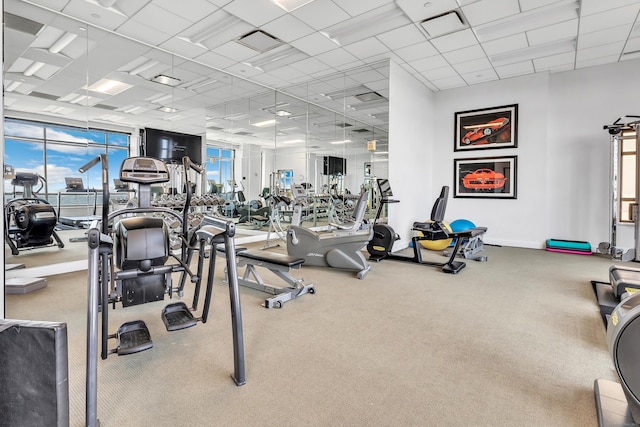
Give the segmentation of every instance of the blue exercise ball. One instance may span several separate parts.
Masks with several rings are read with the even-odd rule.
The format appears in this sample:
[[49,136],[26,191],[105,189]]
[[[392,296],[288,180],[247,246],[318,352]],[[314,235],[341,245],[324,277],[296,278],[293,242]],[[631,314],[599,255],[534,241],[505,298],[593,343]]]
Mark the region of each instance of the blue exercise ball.
[[472,222],[466,219],[457,219],[450,223],[451,230],[454,232],[459,232],[471,229],[471,228],[475,228],[475,224]]

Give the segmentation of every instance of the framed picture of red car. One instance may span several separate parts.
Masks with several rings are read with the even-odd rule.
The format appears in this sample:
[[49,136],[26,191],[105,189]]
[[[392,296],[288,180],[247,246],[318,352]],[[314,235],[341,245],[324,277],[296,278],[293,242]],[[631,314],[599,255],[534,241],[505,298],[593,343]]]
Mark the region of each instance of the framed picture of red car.
[[517,177],[517,156],[507,156],[503,157],[494,157],[459,159],[454,159],[454,197],[461,198],[493,198],[516,199]]
[[517,116],[518,104],[504,106],[459,112],[455,113],[455,138],[454,151],[461,151],[485,149],[510,148],[517,148]]

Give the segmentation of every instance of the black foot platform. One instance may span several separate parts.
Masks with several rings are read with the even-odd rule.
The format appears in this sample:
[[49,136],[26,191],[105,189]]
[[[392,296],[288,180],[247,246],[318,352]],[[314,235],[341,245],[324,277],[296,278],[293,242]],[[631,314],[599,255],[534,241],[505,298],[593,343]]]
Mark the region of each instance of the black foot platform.
[[153,347],[149,331],[144,321],[140,320],[123,323],[119,328],[116,334],[118,345],[115,351],[119,356],[131,354],[143,351]]
[[608,317],[619,303],[619,302],[615,297],[611,286],[609,283],[596,281],[591,281],[592,286],[595,294],[600,311],[602,319],[606,329],[608,321]]
[[178,302],[176,303],[170,304],[165,307],[162,312],[162,318],[168,332],[169,331],[175,331],[191,327],[197,325],[197,320],[184,302]]

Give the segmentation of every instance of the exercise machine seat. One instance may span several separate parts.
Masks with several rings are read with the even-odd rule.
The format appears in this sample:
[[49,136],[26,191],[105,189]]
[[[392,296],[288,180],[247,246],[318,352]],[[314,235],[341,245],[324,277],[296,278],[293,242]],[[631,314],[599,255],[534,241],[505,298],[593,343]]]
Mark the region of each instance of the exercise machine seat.
[[115,245],[116,265],[122,270],[139,269],[143,271],[148,271],[151,267],[156,266],[164,265],[168,258],[170,249],[169,246],[169,236],[167,227],[161,218],[139,217],[132,217],[123,219],[117,223],[115,234]]
[[357,231],[362,225],[367,208],[368,200],[368,192],[363,192],[360,196],[357,202],[352,215],[351,219],[346,220],[340,223],[330,223],[330,226],[334,227],[340,230],[344,230]]
[[609,269],[609,277],[614,296],[618,300],[620,300],[624,294],[631,294],[640,291],[640,268],[636,268],[628,266],[613,265]]

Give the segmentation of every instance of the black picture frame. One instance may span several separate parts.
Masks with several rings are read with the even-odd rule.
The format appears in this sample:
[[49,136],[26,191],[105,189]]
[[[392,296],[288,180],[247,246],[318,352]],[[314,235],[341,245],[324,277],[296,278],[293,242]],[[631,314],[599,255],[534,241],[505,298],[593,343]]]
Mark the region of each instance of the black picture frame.
[[503,156],[501,157],[494,157],[454,159],[454,198],[484,198],[517,199],[517,156]]
[[454,151],[465,151],[486,149],[517,148],[518,104],[509,105],[465,111],[455,113],[455,126]]

